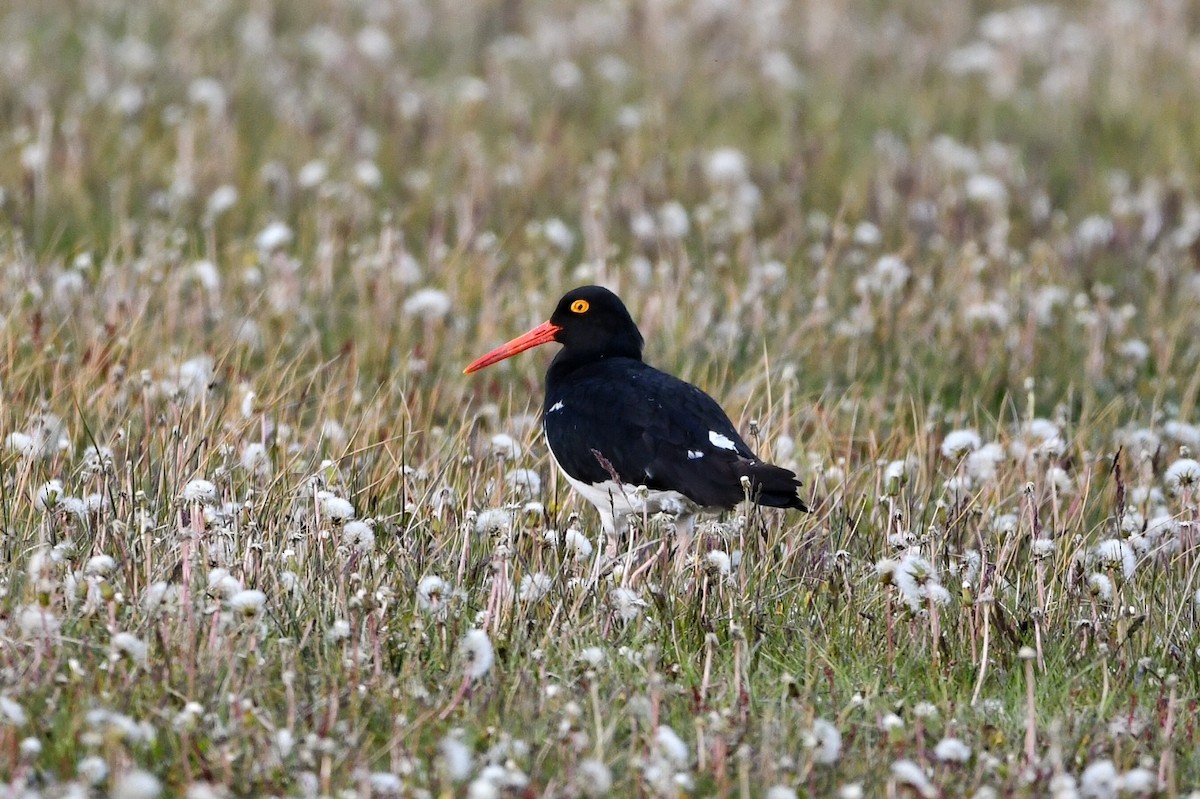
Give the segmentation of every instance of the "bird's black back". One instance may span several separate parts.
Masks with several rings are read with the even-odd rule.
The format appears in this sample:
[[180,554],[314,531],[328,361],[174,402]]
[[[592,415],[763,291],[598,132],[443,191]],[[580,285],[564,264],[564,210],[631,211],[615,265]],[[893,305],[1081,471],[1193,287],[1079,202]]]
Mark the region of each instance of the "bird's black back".
[[623,484],[679,492],[700,506],[731,508],[745,497],[742,478],[750,478],[752,496],[762,505],[808,510],[798,495],[800,484],[793,472],[761,461],[750,449],[719,405],[700,389],[652,367],[633,357],[605,357],[581,363],[564,349],[550,366],[543,414],[546,438],[561,467],[573,478],[592,485],[613,479],[612,470]]

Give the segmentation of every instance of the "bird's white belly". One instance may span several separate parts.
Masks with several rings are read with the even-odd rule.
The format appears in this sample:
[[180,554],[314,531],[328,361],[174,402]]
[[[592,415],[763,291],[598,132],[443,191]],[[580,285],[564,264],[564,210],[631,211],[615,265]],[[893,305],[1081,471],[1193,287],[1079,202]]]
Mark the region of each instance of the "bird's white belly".
[[606,532],[611,535],[626,528],[630,516],[663,512],[681,516],[691,516],[701,509],[696,504],[679,492],[670,490],[650,490],[634,485],[609,480],[595,484],[586,483],[573,477],[562,468],[551,450],[551,458],[558,469],[576,491],[597,509]]

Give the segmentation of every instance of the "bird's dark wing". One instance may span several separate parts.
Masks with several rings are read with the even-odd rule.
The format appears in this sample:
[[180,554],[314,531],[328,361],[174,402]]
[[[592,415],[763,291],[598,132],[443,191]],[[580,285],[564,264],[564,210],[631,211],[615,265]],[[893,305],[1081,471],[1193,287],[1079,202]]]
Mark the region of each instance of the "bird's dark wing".
[[760,503],[773,506],[803,508],[797,492],[800,485],[793,472],[761,462],[738,433],[718,403],[698,388],[633,359],[606,359],[576,370],[559,384],[549,384],[544,412],[546,438],[561,467],[574,478],[592,485],[613,479],[610,469],[626,485],[644,485],[653,490],[674,490],[705,507],[732,507],[744,498],[743,475],[751,479],[751,490]]

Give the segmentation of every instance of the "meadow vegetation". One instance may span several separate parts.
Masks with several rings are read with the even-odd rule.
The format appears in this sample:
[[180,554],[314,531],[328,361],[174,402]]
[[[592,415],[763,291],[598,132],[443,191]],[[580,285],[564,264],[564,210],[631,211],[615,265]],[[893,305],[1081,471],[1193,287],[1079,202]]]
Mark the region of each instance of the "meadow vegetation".
[[[1200,789],[1197,501],[1200,441],[1200,41],[1193,7],[1173,0],[1014,4],[925,2],[304,0],[48,1],[0,5],[0,789],[15,797],[401,796],[405,797],[794,796],[1185,796]],[[544,349],[464,377],[468,361],[547,317],[562,291],[594,281],[618,290],[647,336],[646,359],[714,394],[758,452],[800,473],[814,513],[741,510],[705,523],[685,570],[672,566],[669,519],[645,518],[616,563],[607,562],[598,520],[552,469],[538,426]]]

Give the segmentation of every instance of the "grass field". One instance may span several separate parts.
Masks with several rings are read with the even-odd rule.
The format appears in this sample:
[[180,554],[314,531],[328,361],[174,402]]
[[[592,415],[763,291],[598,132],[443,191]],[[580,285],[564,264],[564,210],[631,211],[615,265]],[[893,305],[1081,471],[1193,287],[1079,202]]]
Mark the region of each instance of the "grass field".
[[[12,797],[298,796],[517,797],[1200,796],[1200,553],[1196,520],[1200,478],[1200,20],[1188,2],[1109,0],[1032,5],[821,0],[802,2],[304,0],[300,2],[51,0],[0,5],[0,790]],[[538,426],[545,348],[466,377],[468,361],[546,318],[562,291],[593,281],[618,290],[647,336],[647,360],[708,390],[760,453],[800,473],[814,513],[742,510],[705,524],[685,569],[672,565],[668,519],[646,518],[616,563],[607,563],[598,518],[552,469]]]

